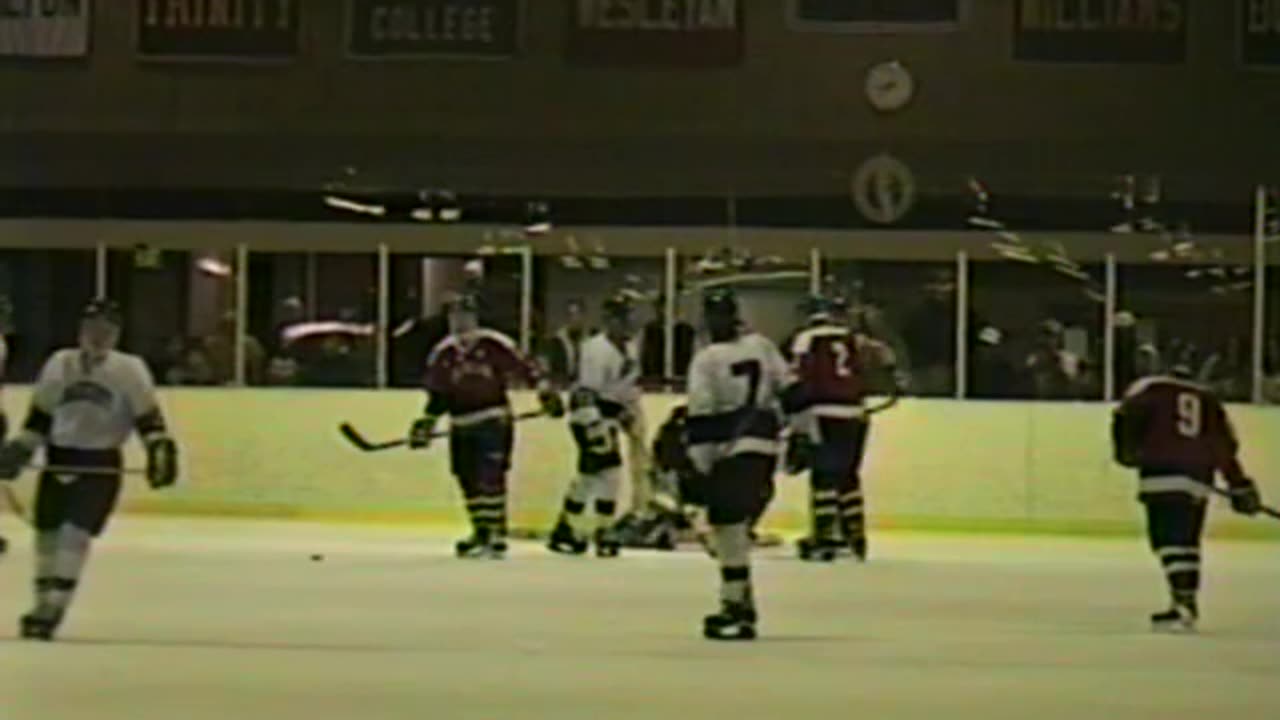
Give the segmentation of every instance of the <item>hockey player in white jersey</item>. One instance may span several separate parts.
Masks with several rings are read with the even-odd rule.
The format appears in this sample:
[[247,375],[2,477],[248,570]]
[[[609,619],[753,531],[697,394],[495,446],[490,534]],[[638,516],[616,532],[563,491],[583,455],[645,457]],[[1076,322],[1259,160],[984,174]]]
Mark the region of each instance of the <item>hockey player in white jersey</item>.
[[619,437],[636,418],[641,394],[638,384],[641,367],[631,350],[633,308],[629,298],[615,295],[604,302],[604,329],[583,343],[577,379],[570,392],[570,426],[578,451],[577,475],[566,494],[561,515],[552,531],[548,546],[552,551],[570,554],[583,554],[587,548],[587,523],[584,517],[589,503],[594,503],[596,554],[601,557],[613,557],[619,554],[620,542],[613,528],[623,468]]
[[704,637],[716,639],[754,639],[756,618],[750,573],[750,523],[764,512],[774,493],[773,481],[785,412],[793,410],[795,387],[787,364],[774,344],[759,334],[744,333],[735,296],[730,290],[717,289],[704,296],[703,313],[710,343],[693,357],[688,376],[688,449],[690,460],[700,477],[697,495],[706,506],[721,577],[721,611],[704,618]]
[[121,319],[117,305],[101,298],[88,304],[82,318],[79,347],[59,350],[46,361],[35,386],[28,414],[20,432],[0,449],[0,479],[12,480],[30,463],[37,450],[43,447],[48,468],[39,477],[34,514],[36,541],[35,607],[20,619],[22,637],[51,641],[62,621],[78,585],[93,540],[103,532],[116,505],[121,488],[122,446],[135,430],[140,435],[147,451],[147,479],[153,488],[165,488],[176,482],[177,448],[167,432],[150,373],[140,357],[115,350],[120,334]]

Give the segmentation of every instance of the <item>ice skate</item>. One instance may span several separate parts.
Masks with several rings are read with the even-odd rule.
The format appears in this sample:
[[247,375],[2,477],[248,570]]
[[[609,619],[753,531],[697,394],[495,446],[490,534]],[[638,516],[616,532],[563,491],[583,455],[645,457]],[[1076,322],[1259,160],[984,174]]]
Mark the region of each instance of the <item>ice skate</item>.
[[597,530],[594,538],[595,544],[596,556],[602,558],[610,558],[617,557],[620,552],[621,544],[612,528],[602,528]]
[[1151,615],[1151,622],[1153,631],[1158,632],[1178,634],[1195,633],[1198,616],[1198,612],[1194,603],[1175,603],[1169,610]]
[[43,615],[34,611],[20,618],[20,634],[23,639],[49,642],[53,640],[62,618],[60,614],[54,615]]
[[705,617],[703,623],[703,634],[706,639],[715,640],[752,640],[756,638],[756,623],[757,617],[754,608],[745,603],[733,602],[724,602],[719,612]]
[[505,539],[498,538],[490,541],[484,549],[485,555],[488,559],[501,560],[505,559],[508,548],[507,543]]
[[797,541],[796,546],[798,558],[805,561],[826,562],[831,562],[836,559],[839,548],[835,543],[829,541],[825,542],[819,541],[811,537],[804,537]]
[[572,555],[581,555],[585,553],[588,547],[587,542],[578,538],[566,522],[562,519],[552,531],[548,543],[548,549],[556,553]]
[[486,556],[489,552],[490,544],[487,538],[477,532],[469,537],[460,540],[455,543],[455,555],[459,558],[474,558]]
[[854,558],[861,562],[866,562],[868,555],[868,545],[866,537],[855,537],[850,541],[849,546],[852,552]]

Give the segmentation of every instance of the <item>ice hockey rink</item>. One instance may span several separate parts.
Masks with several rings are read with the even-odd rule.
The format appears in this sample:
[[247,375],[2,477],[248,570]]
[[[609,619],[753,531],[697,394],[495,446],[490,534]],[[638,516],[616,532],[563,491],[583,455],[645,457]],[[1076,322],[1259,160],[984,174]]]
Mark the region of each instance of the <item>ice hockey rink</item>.
[[635,552],[614,561],[553,556],[534,544],[517,544],[507,562],[455,560],[448,535],[438,530],[267,522],[123,518],[95,552],[79,602],[56,645],[15,641],[13,622],[28,604],[30,544],[9,518],[2,526],[17,545],[0,566],[0,717],[4,720],[183,720],[359,718],[539,719],[714,718],[1020,719],[1259,719],[1280,717],[1280,548],[1264,542],[1211,542],[1201,632],[1195,636],[1155,636],[1146,627],[1146,615],[1165,600],[1155,564],[1139,539],[1080,539],[908,534],[878,534],[871,564],[804,565],[782,549],[764,551],[756,562],[762,638],[753,644],[712,644],[698,637],[700,616],[714,606],[714,565],[698,552]]

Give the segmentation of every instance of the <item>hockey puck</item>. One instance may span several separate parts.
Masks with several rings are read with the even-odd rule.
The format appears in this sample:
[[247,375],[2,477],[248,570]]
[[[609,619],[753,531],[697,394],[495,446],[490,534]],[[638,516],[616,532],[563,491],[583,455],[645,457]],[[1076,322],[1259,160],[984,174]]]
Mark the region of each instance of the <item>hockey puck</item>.
[[311,561],[315,562],[319,562],[324,560],[324,555],[320,554],[312,554],[310,557]]

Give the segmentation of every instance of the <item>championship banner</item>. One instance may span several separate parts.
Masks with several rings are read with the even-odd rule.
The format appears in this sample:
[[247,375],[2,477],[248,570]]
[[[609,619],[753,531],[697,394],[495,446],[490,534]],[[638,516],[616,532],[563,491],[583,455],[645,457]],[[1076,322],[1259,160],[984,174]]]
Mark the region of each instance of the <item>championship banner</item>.
[[1280,67],[1280,0],[1240,0],[1240,27],[1241,59],[1245,65]]
[[740,0],[571,0],[570,24],[567,35],[567,55],[570,62],[581,66],[628,67],[706,68],[734,66],[740,63],[743,51],[743,15]]
[[793,30],[839,33],[890,33],[945,32],[958,30],[963,21],[968,0],[788,0],[788,24]]
[[140,56],[149,59],[176,60],[275,61],[292,59],[300,50],[300,7],[303,0],[137,0],[135,21],[137,50]]
[[517,54],[520,40],[521,0],[348,0],[348,53],[354,57],[376,59],[440,57],[507,58]]
[[86,56],[89,50],[91,27],[91,0],[0,0],[0,57],[43,58],[69,58]]
[[1135,0],[1127,3],[1110,0],[1014,0],[1014,55],[1017,60],[1069,63],[1142,63],[1173,64],[1185,61],[1187,52],[1187,28],[1190,17],[1190,0]]

